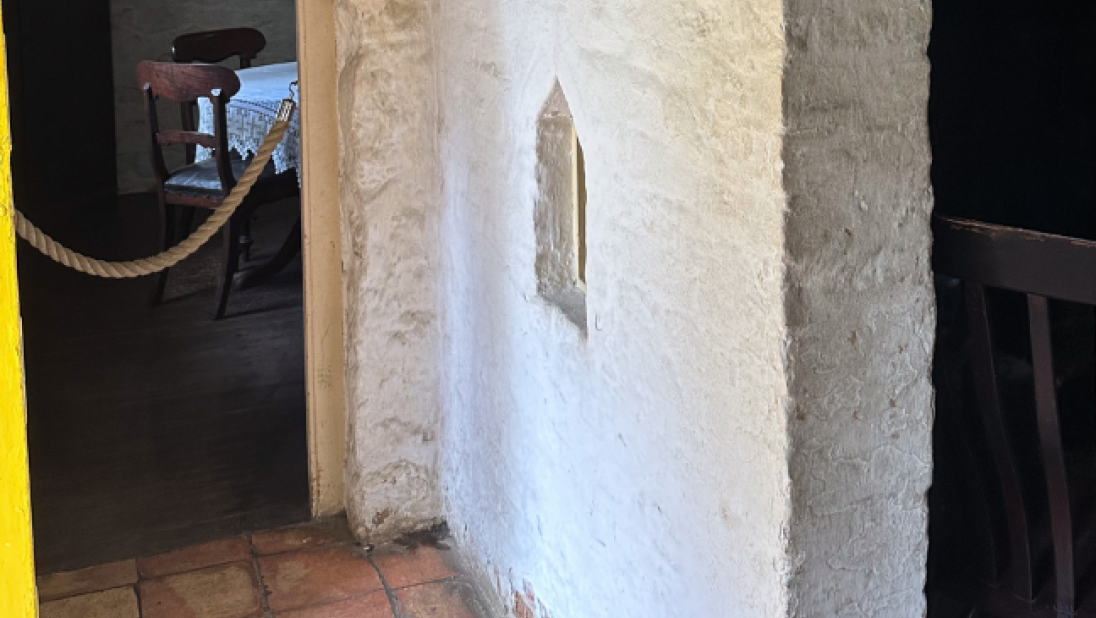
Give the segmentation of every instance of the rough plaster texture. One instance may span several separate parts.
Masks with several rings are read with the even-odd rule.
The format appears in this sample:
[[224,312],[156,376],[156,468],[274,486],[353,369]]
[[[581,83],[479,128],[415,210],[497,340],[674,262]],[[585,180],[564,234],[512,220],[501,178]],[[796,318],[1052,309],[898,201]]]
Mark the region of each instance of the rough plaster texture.
[[[634,617],[921,616],[931,400],[928,372],[933,316],[928,273],[927,0],[667,0],[550,0],[338,0],[339,79],[350,438],[348,505],[358,535],[375,541],[445,516],[471,567],[505,608],[523,617]],[[585,154],[587,201],[587,333],[539,295],[536,273],[537,119],[557,79],[564,89]]]
[[430,5],[422,0],[336,0],[336,14],[345,315],[348,437],[347,511],[357,536],[375,542],[436,522],[441,516],[438,486],[438,421],[440,405],[439,287],[437,222],[439,186],[433,40],[430,31]]
[[[784,198],[780,182],[782,10],[779,0],[712,1],[442,0],[436,19],[441,162],[443,182],[441,222],[444,338],[442,488],[449,525],[479,572],[510,605],[511,589],[536,596],[535,611],[558,618],[629,616],[640,618],[781,616],[787,604],[782,530],[788,511],[782,271]],[[537,118],[557,79],[566,95],[585,154],[587,189],[587,336],[537,293],[534,211],[537,194]]]
[[929,375],[935,315],[929,265],[931,198],[927,125],[928,65],[926,54],[931,18],[929,0],[787,0],[787,65],[784,79],[786,131],[784,180],[789,199],[787,226],[787,302],[790,384],[794,407],[790,425],[793,514],[790,529],[790,548],[797,567],[791,583],[792,615],[816,617],[920,617],[924,609],[923,591],[927,543],[926,493],[931,473],[931,388]]
[[[111,0],[112,35],[119,190],[124,193],[148,190],[154,182],[149,160],[144,109],[134,74],[136,65],[143,60],[171,61],[172,40],[179,34],[231,27],[251,27],[261,30],[267,38],[267,48],[256,58],[255,65],[292,61],[296,58],[295,0]],[[165,107],[164,120],[177,123],[178,110]]]

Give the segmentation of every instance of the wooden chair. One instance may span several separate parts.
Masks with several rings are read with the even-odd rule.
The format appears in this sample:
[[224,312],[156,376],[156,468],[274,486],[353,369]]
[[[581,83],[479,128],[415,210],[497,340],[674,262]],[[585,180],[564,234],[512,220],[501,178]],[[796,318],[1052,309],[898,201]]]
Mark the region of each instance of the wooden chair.
[[[153,167],[158,180],[158,194],[162,219],[162,245],[165,249],[175,244],[176,207],[215,209],[220,206],[249,162],[229,152],[225,105],[240,89],[239,79],[232,70],[214,65],[188,65],[145,61],[139,64],[136,72],[144,97]],[[272,161],[264,170],[247,197],[224,227],[224,261],[215,296],[214,320],[224,316],[234,276],[239,267],[241,223],[249,219],[260,204],[290,197],[299,193],[295,171],[276,174]],[[180,102],[195,102],[202,97],[210,99],[213,105],[214,131],[212,135],[190,130],[162,130],[159,125],[156,104],[158,99]],[[165,164],[163,148],[172,145],[200,145],[214,150],[212,158],[169,172]],[[164,271],[160,276],[153,300],[157,303],[162,301],[169,271]]]
[[173,44],[173,60],[178,63],[219,63],[236,56],[239,61],[239,69],[251,68],[251,63],[266,46],[266,39],[260,31],[250,28],[232,28],[227,29],[183,34],[175,38]]
[[[240,70],[252,67],[252,62],[265,47],[267,42],[264,35],[258,30],[250,28],[232,28],[183,34],[174,39],[172,53],[173,61],[179,63],[207,63],[212,64],[221,63],[234,57],[237,58]],[[199,108],[195,102],[185,102],[180,105],[183,130],[192,131],[197,130],[196,117]],[[253,241],[250,228],[251,221],[244,221],[241,225],[241,251],[244,262],[249,260]],[[196,146],[188,143],[185,147],[185,160],[187,164],[194,163],[196,156]],[[184,217],[184,229],[189,229],[190,219]]]
[[[1090,508],[1096,495],[1096,453],[1091,440],[1063,440],[1063,420],[1096,415],[1096,409],[1062,409],[1056,370],[1049,299],[1096,307],[1096,242],[940,216],[934,218],[934,268],[937,274],[960,280],[960,335],[939,337],[937,357],[937,462],[949,465],[968,487],[962,525],[979,555],[959,557],[974,565],[967,578],[952,573],[930,579],[929,588],[969,602],[985,615],[1003,617],[1035,616],[1059,618],[1096,615],[1096,601],[1090,593],[1096,582],[1096,513]],[[995,345],[994,301],[1006,293],[1021,294],[1026,300],[1030,364],[1023,363],[1024,370],[1003,371],[1003,357]]]

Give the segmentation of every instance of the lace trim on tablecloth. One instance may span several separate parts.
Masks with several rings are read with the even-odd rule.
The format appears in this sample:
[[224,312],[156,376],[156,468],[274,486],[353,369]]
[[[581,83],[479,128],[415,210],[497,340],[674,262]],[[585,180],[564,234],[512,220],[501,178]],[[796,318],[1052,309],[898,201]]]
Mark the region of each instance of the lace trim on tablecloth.
[[[258,150],[274,123],[281,101],[274,102],[238,101],[230,101],[227,107],[226,116],[228,129],[229,147],[246,159]],[[272,156],[276,171],[280,173],[290,169],[299,169],[300,159],[300,137],[299,116],[295,116],[283,140],[275,150]],[[212,106],[210,100],[204,99],[199,102],[200,113],[199,132],[214,134]],[[212,157],[212,150],[198,146],[196,160],[201,161]]]

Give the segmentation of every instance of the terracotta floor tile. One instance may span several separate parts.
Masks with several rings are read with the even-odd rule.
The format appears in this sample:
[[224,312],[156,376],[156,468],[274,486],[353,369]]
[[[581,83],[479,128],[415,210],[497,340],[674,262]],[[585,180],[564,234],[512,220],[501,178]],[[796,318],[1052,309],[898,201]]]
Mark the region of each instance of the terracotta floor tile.
[[245,618],[259,614],[261,610],[260,599],[252,564],[247,562],[222,565],[185,573],[172,575],[159,579],[142,581],[139,586],[142,618]]
[[397,599],[397,610],[400,618],[476,618],[476,614],[472,609],[472,592],[469,585],[457,582],[427,584],[402,589],[395,592]]
[[456,572],[447,565],[441,551],[433,547],[421,546],[410,550],[374,555],[373,559],[380,571],[387,585],[392,588],[400,588],[439,580],[456,576]]
[[135,561],[133,559],[96,566],[81,570],[54,574],[38,578],[39,597],[44,601],[52,600],[92,592],[101,591],[135,583],[138,577]]
[[126,586],[109,590],[76,596],[54,601],[45,602],[40,605],[40,618],[139,618],[138,601],[132,587]]
[[137,559],[137,567],[143,577],[159,577],[232,562],[250,560],[250,549],[245,539],[241,537],[235,537],[215,541],[156,556]]
[[252,544],[258,554],[272,554],[344,542],[353,541],[344,518],[338,517],[330,519],[274,530],[254,533],[251,538]]
[[268,602],[271,609],[275,611],[299,608],[361,594],[382,588],[378,575],[360,549],[350,546],[337,546],[318,550],[269,556],[260,558],[260,568],[264,583],[269,593]]
[[393,618],[390,602],[384,591],[377,591],[366,595],[333,603],[280,613],[276,618]]

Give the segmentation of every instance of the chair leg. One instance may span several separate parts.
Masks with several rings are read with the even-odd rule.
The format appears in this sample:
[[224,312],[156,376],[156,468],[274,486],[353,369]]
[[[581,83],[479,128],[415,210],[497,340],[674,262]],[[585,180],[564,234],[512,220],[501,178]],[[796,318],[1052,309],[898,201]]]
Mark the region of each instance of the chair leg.
[[223,243],[224,263],[216,293],[213,318],[217,320],[223,318],[226,310],[234,276],[239,267],[240,249],[240,218],[232,216],[223,228]]
[[253,243],[253,239],[251,235],[251,216],[241,220],[241,232],[240,241],[242,258],[244,262],[250,261],[251,255],[251,247]]
[[[176,220],[175,209],[173,205],[169,204],[162,197],[160,198],[161,234],[161,247],[163,251],[169,249],[174,245]],[[167,282],[170,269],[165,269],[159,273],[155,290],[152,301],[153,307],[162,303],[166,289]]]
[[181,228],[180,240],[182,240],[189,236],[192,230],[193,222],[197,207],[183,207],[181,215],[181,219],[180,230]]

